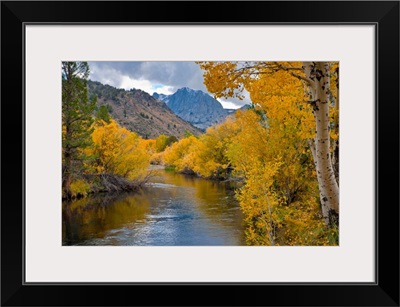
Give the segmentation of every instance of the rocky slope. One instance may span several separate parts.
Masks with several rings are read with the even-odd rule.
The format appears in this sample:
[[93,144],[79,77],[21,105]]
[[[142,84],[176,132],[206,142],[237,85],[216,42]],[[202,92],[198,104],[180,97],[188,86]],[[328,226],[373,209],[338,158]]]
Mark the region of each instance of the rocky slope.
[[122,126],[137,133],[145,138],[155,138],[162,134],[170,136],[183,137],[186,131],[188,131],[196,135],[202,134],[200,130],[178,116],[162,101],[155,98],[143,91],[134,89],[127,91],[123,89],[118,89],[108,85],[104,85],[99,82],[88,81],[89,97],[98,96],[98,106],[102,105],[106,105],[112,118],[113,118]]

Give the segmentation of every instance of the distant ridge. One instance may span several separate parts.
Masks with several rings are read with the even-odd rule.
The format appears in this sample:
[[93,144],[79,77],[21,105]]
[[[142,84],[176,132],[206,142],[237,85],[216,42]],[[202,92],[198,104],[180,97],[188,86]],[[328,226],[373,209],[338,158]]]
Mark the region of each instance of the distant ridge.
[[184,137],[186,130],[195,135],[199,135],[203,132],[178,116],[161,100],[155,98],[142,90],[134,89],[127,91],[123,89],[118,89],[112,86],[103,84],[99,82],[88,80],[89,97],[98,96],[98,106],[105,105],[108,109],[111,116],[122,126],[137,133],[145,138],[157,138],[161,133],[170,136],[175,136],[178,138]]

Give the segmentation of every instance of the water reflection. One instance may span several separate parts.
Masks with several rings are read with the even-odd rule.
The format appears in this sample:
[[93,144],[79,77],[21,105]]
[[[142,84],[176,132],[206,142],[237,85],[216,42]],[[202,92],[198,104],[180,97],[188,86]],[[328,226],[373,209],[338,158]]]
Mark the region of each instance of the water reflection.
[[125,193],[116,195],[102,194],[73,201],[63,203],[63,245],[72,245],[82,243],[83,241],[95,238],[101,238],[110,230],[115,229],[127,224],[143,220],[149,211],[149,204],[148,197],[142,192],[133,194]]
[[100,195],[63,204],[63,245],[119,245],[176,246],[199,245],[205,246],[218,245],[245,245],[242,224],[242,216],[232,191],[227,184],[162,171],[157,172],[148,185],[138,193],[129,193],[113,196],[108,194]]

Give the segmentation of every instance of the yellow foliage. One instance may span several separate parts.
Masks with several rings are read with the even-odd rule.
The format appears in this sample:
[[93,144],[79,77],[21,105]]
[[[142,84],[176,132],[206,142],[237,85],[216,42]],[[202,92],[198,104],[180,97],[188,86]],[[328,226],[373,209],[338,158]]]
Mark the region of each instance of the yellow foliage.
[[338,227],[326,227],[320,212],[320,205],[315,200],[310,198],[308,201],[298,202],[293,203],[291,206],[281,207],[280,212],[280,218],[285,222],[285,227],[280,229],[278,235],[282,245],[299,246],[299,245],[306,246],[329,245],[338,245]]
[[71,196],[74,197],[78,197],[80,196],[85,197],[90,192],[90,188],[89,184],[85,181],[81,179],[79,180],[73,181],[71,184]]
[[246,230],[247,236],[247,243],[251,245],[276,245],[276,230],[278,226],[276,223],[276,209],[278,205],[273,191],[271,188],[274,181],[274,177],[280,166],[280,162],[276,161],[266,163],[255,163],[246,175],[246,184],[242,187],[237,195],[239,201],[244,215],[247,228]]
[[194,171],[204,177],[226,178],[229,171],[230,162],[227,156],[227,150],[233,136],[235,135],[238,128],[235,123],[234,119],[228,117],[225,122],[207,129],[206,133],[200,137],[200,144],[196,153],[196,164]]
[[180,172],[184,172],[193,171],[196,163],[196,155],[197,149],[200,145],[200,141],[194,136],[190,136],[182,139],[178,142],[174,143],[164,151],[164,163],[170,166],[174,166],[176,170]]
[[156,151],[156,140],[151,139],[147,139],[147,140],[142,139],[139,144],[139,148],[140,147],[144,149],[151,155],[155,153]]
[[[241,129],[232,138],[227,153],[237,175],[245,177],[245,184],[238,195],[238,199],[245,217],[247,227],[246,232],[247,243],[251,245],[289,245],[294,242],[300,242],[288,236],[282,236],[282,229],[288,230],[295,227],[287,221],[286,208],[292,208],[293,203],[313,199],[312,204],[318,206],[315,196],[318,196],[316,176],[312,173],[313,167],[311,154],[308,148],[307,139],[309,132],[309,127],[300,120],[307,116],[298,106],[297,97],[291,94],[286,97],[281,91],[279,102],[283,103],[286,109],[283,111],[275,107],[277,97],[270,94],[265,96],[254,109],[237,114],[237,124]],[[307,223],[295,226],[297,230]],[[318,222],[324,223],[319,218]],[[261,95],[256,99],[261,99]]]
[[163,164],[164,160],[164,152],[161,152],[159,153],[156,152],[152,154],[150,158],[150,163],[154,165],[159,165]]
[[192,172],[204,177],[227,178],[230,165],[230,162],[226,154],[231,139],[234,135],[237,128],[235,122],[232,118],[228,118],[225,122],[216,126],[208,128],[205,134],[198,138],[191,136],[182,139],[178,142],[173,144],[165,150],[163,157],[164,163],[174,167],[179,172]]
[[[215,97],[242,97],[241,93],[245,88],[249,93],[254,107],[246,112],[238,112],[232,126],[234,132],[222,142],[225,147],[224,154],[234,171],[235,175],[245,178],[245,183],[237,195],[246,221],[246,238],[249,245],[316,245],[337,244],[337,236],[325,227],[320,212],[318,186],[312,157],[307,140],[315,137],[316,124],[311,103],[302,80],[305,76],[300,62],[198,62],[204,71],[204,82],[210,92],[214,93]],[[331,94],[334,100],[337,95],[338,63],[331,63],[332,79],[332,89]],[[331,122],[338,126],[338,104],[331,104]],[[330,135],[334,139],[339,138],[336,128]]]
[[139,179],[147,172],[147,168],[149,164],[150,156],[147,144],[137,134],[119,126],[114,120],[111,120],[109,124],[104,124],[96,127],[92,134],[92,138],[94,145],[94,147],[87,149],[87,154],[97,157],[93,166],[97,173],[105,173],[118,175],[132,180]]

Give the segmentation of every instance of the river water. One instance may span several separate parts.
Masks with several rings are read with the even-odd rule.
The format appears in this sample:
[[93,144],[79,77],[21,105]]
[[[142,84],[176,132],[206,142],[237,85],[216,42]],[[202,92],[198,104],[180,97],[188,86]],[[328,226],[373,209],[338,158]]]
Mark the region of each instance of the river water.
[[243,226],[243,218],[238,204],[234,197],[233,190],[225,183],[207,180],[161,170],[157,170],[155,175],[145,187],[138,192],[114,194],[105,193],[69,202],[63,202],[62,215],[62,245],[105,245],[124,246],[131,245],[154,246],[229,246],[245,245]]

